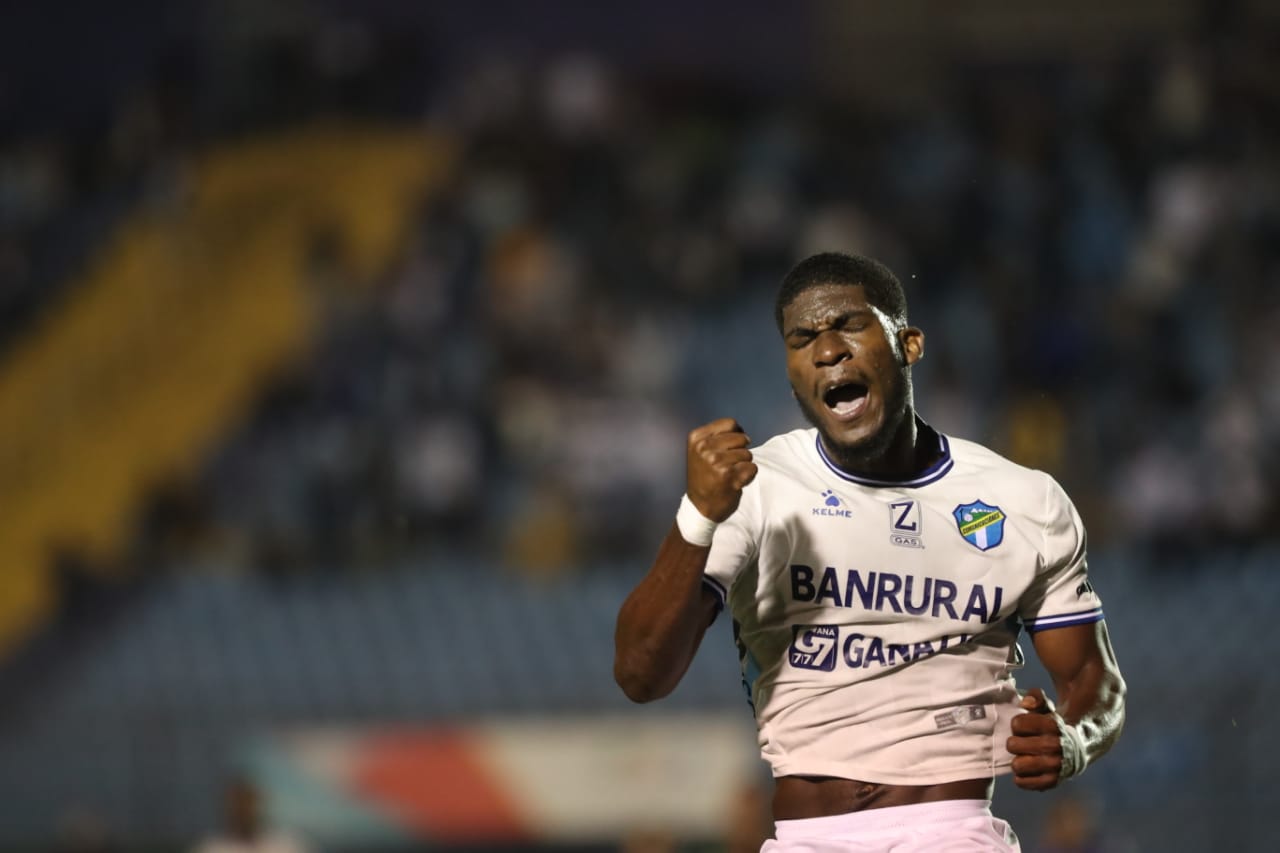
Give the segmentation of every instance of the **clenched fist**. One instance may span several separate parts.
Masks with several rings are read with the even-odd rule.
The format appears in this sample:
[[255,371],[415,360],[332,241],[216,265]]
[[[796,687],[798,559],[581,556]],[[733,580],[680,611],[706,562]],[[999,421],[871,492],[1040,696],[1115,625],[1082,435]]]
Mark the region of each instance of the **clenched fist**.
[[750,441],[740,425],[732,418],[722,418],[695,429],[688,435],[687,454],[687,493],[691,502],[707,518],[716,522],[723,522],[737,509],[743,488],[753,480],[759,470],[748,447]]
[[1064,748],[1058,717],[1053,703],[1040,688],[1031,688],[1022,699],[1020,705],[1026,712],[1013,717],[1011,723],[1012,737],[1008,738],[1007,748],[1013,755],[1012,769],[1015,783],[1023,789],[1041,791],[1055,787],[1061,780],[1064,770]]

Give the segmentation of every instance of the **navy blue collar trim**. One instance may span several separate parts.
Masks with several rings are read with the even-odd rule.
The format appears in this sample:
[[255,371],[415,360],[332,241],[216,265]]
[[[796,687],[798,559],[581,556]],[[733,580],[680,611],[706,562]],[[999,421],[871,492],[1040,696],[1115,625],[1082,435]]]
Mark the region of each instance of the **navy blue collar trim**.
[[909,479],[901,480],[878,479],[845,471],[836,464],[828,455],[822,443],[820,434],[815,436],[815,443],[818,454],[829,469],[843,480],[865,486],[876,487],[916,488],[941,480],[954,466],[954,461],[951,455],[949,443],[945,435],[937,432],[922,421],[917,420],[919,427],[936,438],[940,455],[939,459],[923,472]]

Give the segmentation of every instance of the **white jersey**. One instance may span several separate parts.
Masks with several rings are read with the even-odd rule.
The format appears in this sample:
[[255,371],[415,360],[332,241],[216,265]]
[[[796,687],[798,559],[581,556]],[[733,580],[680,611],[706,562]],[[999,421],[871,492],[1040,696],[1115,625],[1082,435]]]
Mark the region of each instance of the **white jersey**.
[[760,473],[744,491],[738,511],[716,529],[703,581],[732,613],[745,685],[756,715],[761,751],[775,774],[833,776],[890,784],[933,784],[1008,772],[1011,758],[1005,746],[1018,700],[1011,672],[1022,664],[1017,633],[1101,621],[1101,604],[1087,578],[1084,526],[1067,495],[1049,475],[1020,466],[973,442],[947,439],[919,421],[921,441],[937,441],[941,459],[916,478],[902,482],[875,480],[843,472],[828,458],[813,428],[779,435],[752,452]]

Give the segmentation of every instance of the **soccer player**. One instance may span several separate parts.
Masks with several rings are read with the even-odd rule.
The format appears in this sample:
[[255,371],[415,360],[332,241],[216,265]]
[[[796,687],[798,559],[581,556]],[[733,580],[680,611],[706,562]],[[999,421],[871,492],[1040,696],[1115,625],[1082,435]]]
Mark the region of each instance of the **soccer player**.
[[[813,428],[779,435],[753,450],[740,425],[726,417],[691,431],[687,447],[687,492],[652,567],[625,601],[616,620],[615,678],[630,699],[644,703],[670,694],[687,669],[707,628],[722,608],[730,609],[745,686],[757,720],[761,752],[775,775],[773,807],[777,840],[766,842],[765,851],[1019,851],[1016,835],[989,811],[994,775],[1011,772],[1022,789],[1045,791],[1080,773],[1109,749],[1123,728],[1125,688],[1108,637],[1099,599],[1088,579],[1083,524],[1063,489],[1047,474],[1016,465],[978,444],[942,435],[915,414],[910,368],[924,355],[924,332],[909,325],[902,285],[888,268],[868,258],[829,253],[806,258],[785,277],[777,299],[775,317],[786,348],[786,368],[794,397]],[[1038,687],[1019,695],[1012,674],[1023,662],[1016,638],[1024,628],[1052,679],[1057,704]]]

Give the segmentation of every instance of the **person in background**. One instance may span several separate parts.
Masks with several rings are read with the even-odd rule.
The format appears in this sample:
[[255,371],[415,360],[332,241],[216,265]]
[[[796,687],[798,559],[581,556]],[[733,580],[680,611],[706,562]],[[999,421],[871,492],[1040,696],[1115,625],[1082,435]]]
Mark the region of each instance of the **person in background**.
[[223,834],[203,840],[193,849],[193,853],[310,853],[311,848],[292,834],[279,830],[267,829],[262,816],[261,796],[256,786],[246,778],[235,778],[227,785],[225,796],[225,826]]

